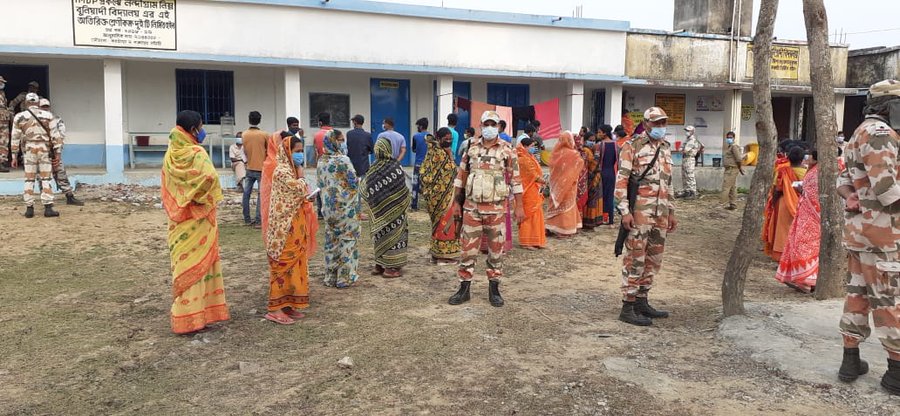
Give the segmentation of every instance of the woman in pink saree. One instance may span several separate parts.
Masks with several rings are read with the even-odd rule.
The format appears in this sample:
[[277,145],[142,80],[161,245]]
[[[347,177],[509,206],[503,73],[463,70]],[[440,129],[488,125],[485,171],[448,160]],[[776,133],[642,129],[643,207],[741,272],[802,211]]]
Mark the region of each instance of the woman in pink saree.
[[780,260],[776,275],[776,280],[796,289],[808,293],[814,290],[816,282],[819,263],[820,233],[820,206],[818,192],[818,180],[817,151],[812,151],[807,162],[809,169],[803,180],[802,193],[796,215],[792,223],[786,244]]

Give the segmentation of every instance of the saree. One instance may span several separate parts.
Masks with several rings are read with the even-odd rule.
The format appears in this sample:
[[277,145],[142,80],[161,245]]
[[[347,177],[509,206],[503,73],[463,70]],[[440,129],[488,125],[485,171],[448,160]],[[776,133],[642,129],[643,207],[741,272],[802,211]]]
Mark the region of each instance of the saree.
[[794,168],[788,163],[781,163],[776,169],[774,183],[770,191],[766,206],[763,228],[761,237],[764,244],[764,252],[776,261],[779,261],[788,237],[789,232],[799,204],[799,196],[792,186],[793,182],[802,180],[806,172],[805,168],[800,167]]
[[776,274],[776,280],[787,285],[808,293],[812,292],[816,283],[819,261],[820,237],[821,232],[820,227],[821,218],[820,213],[820,203],[818,197],[818,166],[814,165],[806,174],[803,180],[802,192],[796,216],[792,224],[786,245],[782,254]]
[[317,227],[316,214],[306,197],[309,191],[306,181],[299,175],[291,157],[290,139],[285,140],[274,140],[277,154],[275,158],[276,165],[272,173],[267,209],[268,214],[264,238],[270,270],[268,311],[277,311],[285,308],[300,309],[309,307],[309,280],[308,259],[315,249],[315,234]]
[[433,136],[428,135],[426,139],[428,149],[423,163],[420,168],[421,192],[426,204],[426,208],[431,220],[432,227],[430,251],[432,257],[436,259],[455,260],[459,257],[461,249],[459,241],[459,229],[453,216],[451,208],[454,193],[453,182],[457,173],[457,168],[454,162],[454,158],[443,148]]
[[260,216],[262,232],[263,237],[267,234],[270,206],[269,208],[273,186],[273,177],[275,169],[277,165],[277,156],[279,145],[282,141],[281,134],[281,130],[273,134],[268,140],[266,148],[267,152],[263,167],[259,184],[260,206]]
[[525,147],[520,144],[516,147],[519,164],[519,168],[523,189],[522,200],[525,219],[519,226],[519,245],[525,247],[546,247],[546,236],[543,211],[543,205],[544,197],[541,192],[541,185],[538,181],[543,178],[543,172],[538,162],[528,151]]
[[582,211],[582,217],[583,227],[588,228],[593,228],[603,224],[604,220],[601,174],[600,169],[600,161],[597,152],[593,149],[583,146],[582,155],[585,161],[586,181],[586,198],[585,205]]
[[349,157],[341,152],[339,143],[335,139],[332,131],[328,131],[324,138],[324,153],[317,163],[317,175],[322,201],[322,212],[326,223],[324,253],[326,266],[324,284],[329,287],[345,288],[354,284],[359,279],[358,270],[359,255],[357,243],[360,236],[359,209],[359,185],[355,170]]
[[363,189],[364,196],[368,205],[372,220],[372,235],[375,247],[374,252],[376,264],[386,269],[400,269],[407,263],[407,251],[408,233],[407,212],[411,203],[411,193],[406,184],[406,175],[398,161],[391,157],[391,143],[386,139],[379,139],[375,146],[375,161],[368,172]]
[[589,173],[587,169],[588,163],[588,157],[593,157],[592,152],[576,142],[576,147],[583,162],[584,167],[581,171],[577,183],[577,191],[576,202],[578,211],[580,215],[578,228],[582,228],[583,225],[585,209],[588,202],[588,191]]
[[168,244],[171,260],[173,302],[171,308],[171,326],[174,333],[183,334],[197,331],[212,323],[230,319],[224,295],[224,284],[219,253],[216,207],[223,197],[218,175],[207,153],[191,134],[177,126],[169,135],[169,144],[163,162],[161,182],[161,197],[168,219]]
[[574,140],[571,132],[567,131],[561,135],[551,155],[550,192],[550,199],[545,222],[547,230],[559,235],[572,235],[576,234],[581,217],[577,207],[577,189],[578,181],[584,166],[584,162],[579,153],[574,147]]

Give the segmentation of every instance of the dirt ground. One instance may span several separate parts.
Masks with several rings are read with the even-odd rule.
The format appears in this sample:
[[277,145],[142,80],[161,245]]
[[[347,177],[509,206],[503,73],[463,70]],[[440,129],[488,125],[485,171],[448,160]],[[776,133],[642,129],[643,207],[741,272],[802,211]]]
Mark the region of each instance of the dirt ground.
[[[740,224],[740,211],[723,211],[712,197],[680,204],[681,229],[669,239],[663,270],[651,295],[655,305],[672,311],[672,317],[642,329],[618,322],[620,263],[611,253],[616,231],[606,228],[565,241],[551,240],[545,252],[515,250],[506,257],[503,291],[507,306],[493,309],[487,301],[487,284],[483,276],[473,284],[473,301],[454,308],[445,302],[457,286],[453,266],[432,266],[427,260],[429,220],[424,213],[411,213],[410,263],[403,278],[387,280],[364,273],[356,287],[341,291],[321,286],[323,259],[320,251],[311,261],[311,309],[299,325],[281,327],[263,320],[269,275],[259,231],[242,225],[233,192],[220,212],[222,258],[231,320],[197,336],[173,336],[168,324],[171,278],[165,241],[166,215],[153,204],[157,189],[128,189],[147,198],[119,198],[107,188],[90,188],[79,192],[89,203],[83,208],[60,205],[61,218],[25,220],[19,198],[0,198],[0,234],[5,242],[0,261],[0,414],[208,414],[573,415],[898,414],[900,401],[878,392],[862,394],[829,378],[815,384],[753,359],[746,349],[719,335],[721,276]],[[746,290],[748,301],[803,303],[814,300],[774,282],[774,264],[760,254],[751,267]],[[371,267],[372,244],[366,232],[359,244],[364,272]],[[347,355],[356,363],[350,370],[337,365]]]

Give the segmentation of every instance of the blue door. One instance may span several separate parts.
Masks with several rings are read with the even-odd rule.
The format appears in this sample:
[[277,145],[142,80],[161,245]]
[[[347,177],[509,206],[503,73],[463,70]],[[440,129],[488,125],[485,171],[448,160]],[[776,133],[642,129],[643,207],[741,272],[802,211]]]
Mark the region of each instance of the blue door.
[[403,165],[408,166],[412,164],[411,140],[410,131],[410,85],[409,80],[385,79],[372,78],[370,82],[371,102],[371,124],[373,140],[383,131],[381,127],[384,119],[390,117],[395,121],[395,130],[406,138],[407,151],[402,162]]
[[[487,83],[487,98],[488,104],[510,107],[528,106],[530,101],[530,90],[528,84],[513,84]],[[515,129],[510,132],[513,136],[527,124],[528,120],[516,120],[515,126],[511,126]]]
[[[469,110],[455,108],[458,118],[457,130],[461,141],[464,136],[466,128],[470,127],[471,116]],[[471,82],[461,82],[453,81],[453,93],[454,97],[460,97],[471,100]]]

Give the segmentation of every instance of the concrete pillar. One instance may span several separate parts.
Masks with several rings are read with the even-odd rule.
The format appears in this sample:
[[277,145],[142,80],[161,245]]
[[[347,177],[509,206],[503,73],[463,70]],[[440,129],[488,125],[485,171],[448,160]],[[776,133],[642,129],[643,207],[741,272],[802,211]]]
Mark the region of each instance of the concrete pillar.
[[567,87],[567,95],[569,114],[569,118],[563,121],[567,124],[562,126],[564,130],[568,130],[577,133],[582,125],[584,125],[584,83],[581,81],[569,81]]
[[[845,102],[846,96],[835,94],[835,104],[836,128],[837,132],[843,130],[844,118]],[[845,137],[848,137],[852,135],[852,132],[845,132]]]
[[106,157],[106,170],[108,175],[115,177],[123,175],[124,169],[125,130],[124,121],[123,82],[123,66],[121,60],[111,59],[103,60],[105,131]]
[[436,93],[438,97],[437,110],[437,118],[433,124],[436,129],[439,126],[446,126],[446,116],[453,112],[453,77],[451,76],[442,75],[437,78],[437,89]]
[[724,118],[722,136],[722,146],[723,150],[725,146],[724,141],[725,134],[730,131],[735,132],[735,144],[741,144],[741,116],[742,98],[743,94],[742,90],[731,90],[726,92],[724,101],[725,109],[723,116]]
[[302,110],[302,105],[300,87],[300,69],[295,67],[287,67],[283,69],[284,83],[284,104],[285,118],[291,116],[297,117],[300,121],[301,126],[306,130],[310,130],[312,126],[305,125],[308,120]]
[[623,101],[623,88],[621,84],[617,84],[606,87],[605,106],[605,113],[604,117],[607,124],[611,125],[614,129],[616,125],[621,124],[621,118],[623,107],[622,105]]

